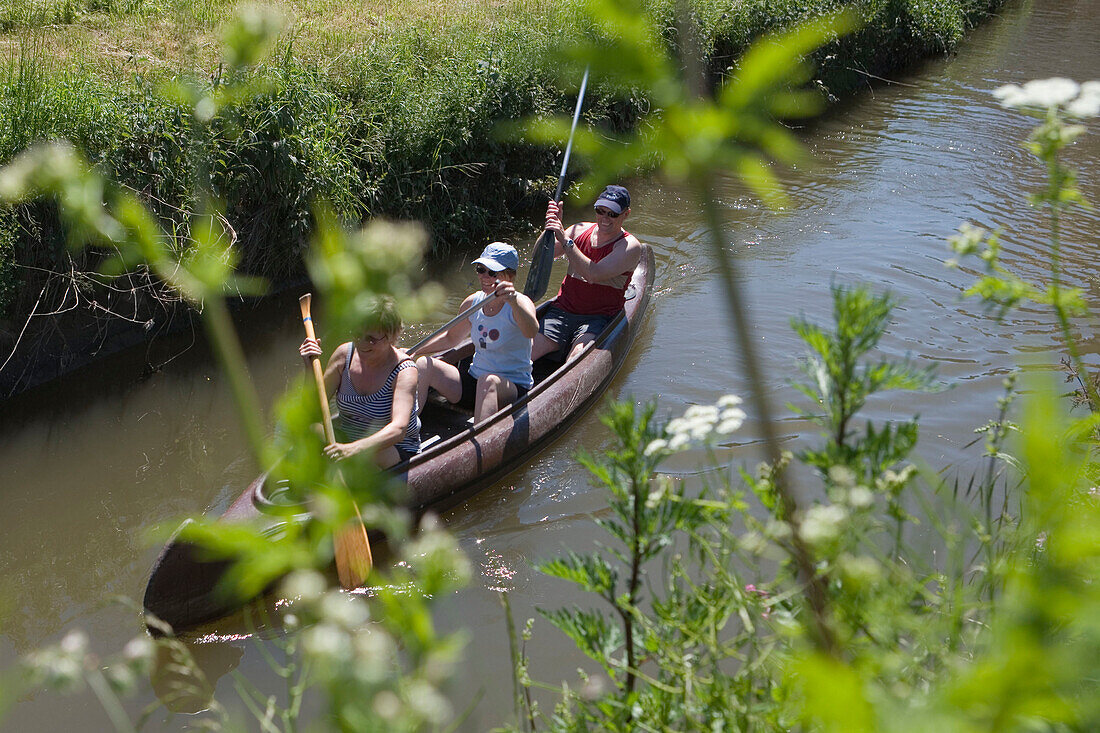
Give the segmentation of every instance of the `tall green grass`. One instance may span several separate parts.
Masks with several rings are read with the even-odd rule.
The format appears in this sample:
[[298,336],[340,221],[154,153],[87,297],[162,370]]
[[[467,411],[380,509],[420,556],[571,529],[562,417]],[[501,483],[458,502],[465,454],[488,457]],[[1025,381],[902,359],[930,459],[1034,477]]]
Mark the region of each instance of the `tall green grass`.
[[[268,87],[262,96],[218,116],[209,127],[195,125],[185,106],[159,92],[167,81],[210,86],[220,82],[214,45],[201,40],[231,9],[221,0],[19,0],[0,13],[0,29],[21,28],[0,36],[14,51],[0,66],[0,165],[34,141],[67,137],[110,178],[143,194],[157,214],[177,227],[186,227],[195,160],[209,160],[210,188],[225,202],[245,270],[280,280],[300,273],[300,256],[312,226],[311,203],[324,198],[347,220],[381,217],[419,220],[429,228],[435,253],[478,247],[496,233],[530,226],[548,192],[558,163],[557,150],[501,139],[494,131],[499,121],[567,113],[575,100],[560,79],[549,43],[571,37],[582,43],[587,29],[577,23],[576,2],[506,2],[492,7],[441,0],[442,19],[428,16],[423,5],[348,6],[338,3],[287,5],[295,21],[271,64],[251,72]],[[868,24],[860,34],[824,49],[815,60],[824,83],[837,90],[864,80],[859,72],[878,73],[953,47],[976,16],[1000,0],[862,0],[858,5]],[[837,1],[747,0],[735,3],[691,0],[691,13],[700,30],[705,60],[716,77],[736,72],[736,59],[750,41],[765,32],[832,9]],[[68,267],[51,204],[21,206],[12,225],[0,269],[14,294],[0,304],[0,316],[16,321],[25,316],[46,272]],[[611,90],[595,80],[586,105],[586,123],[621,130],[638,125],[648,103],[629,90]],[[43,29],[42,25],[68,22],[64,2],[77,2],[80,13],[90,13],[124,58],[113,57],[87,38],[85,26]],[[651,0],[668,45],[678,46],[674,0]],[[170,42],[172,34],[197,30],[200,40]]]

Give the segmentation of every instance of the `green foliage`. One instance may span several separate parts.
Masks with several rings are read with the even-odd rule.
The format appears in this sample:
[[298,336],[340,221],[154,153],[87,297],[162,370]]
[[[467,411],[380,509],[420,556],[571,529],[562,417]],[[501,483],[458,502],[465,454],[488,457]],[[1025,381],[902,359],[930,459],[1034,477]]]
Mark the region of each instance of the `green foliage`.
[[[491,24],[456,13],[445,18],[371,16],[370,30],[307,24],[277,38],[275,61],[253,63],[254,58],[227,56],[262,92],[246,102],[203,108],[204,124],[195,124],[189,99],[244,86],[244,80],[195,58],[151,66],[136,59],[121,76],[56,52],[57,23],[90,23],[110,37],[114,26],[126,31],[127,16],[148,17],[151,34],[162,19],[201,31],[227,14],[225,3],[184,0],[17,0],[0,10],[0,31],[18,29],[19,57],[0,64],[0,164],[36,140],[67,139],[105,176],[138,193],[166,228],[186,236],[191,217],[207,205],[192,197],[197,188],[209,190],[231,222],[241,271],[281,283],[301,275],[301,260],[316,227],[310,213],[322,199],[346,222],[381,217],[421,221],[429,230],[429,249],[436,253],[473,248],[495,233],[525,230],[549,191],[564,134],[558,125],[538,139],[508,140],[495,133],[498,123],[530,117],[545,120],[571,109],[575,96],[563,92],[579,80],[578,62],[565,64],[555,45],[596,49],[613,37],[612,18],[641,34],[624,42],[652,51],[648,58],[679,57],[709,73],[705,86],[743,73],[742,53],[760,36],[830,15],[841,6],[834,0],[755,0],[731,6],[712,0],[649,0],[634,7],[613,4],[597,18],[582,0],[559,4],[494,6]],[[691,166],[717,149],[716,163],[734,165],[773,197],[782,195],[762,160],[793,160],[799,154],[782,128],[759,128],[760,119],[744,118],[746,130],[726,130],[726,117],[688,106],[671,115],[659,135],[645,113],[666,110],[670,86],[595,76],[586,106],[586,122],[613,135],[632,130],[668,155],[669,173],[692,180]],[[852,68],[879,75],[903,61],[952,48],[968,18],[999,3],[962,0],[899,0],[861,3],[858,10],[867,23],[855,42],[836,37],[822,50],[805,53],[818,89],[851,87],[865,79]],[[25,226],[11,255],[24,272],[11,307],[14,316],[26,316],[50,274],[71,271],[64,248],[42,245],[61,240],[62,227],[52,206],[30,202],[19,207]],[[765,149],[734,157],[722,137],[750,138],[767,130]],[[790,104],[810,99],[783,93],[774,98],[774,112],[798,117]],[[265,32],[261,20],[239,29],[241,42]],[[650,60],[633,72],[676,77]],[[87,272],[97,269],[100,258],[86,253],[74,264]],[[634,163],[622,159],[608,170],[620,171]],[[168,97],[157,92],[163,85],[178,90]],[[731,110],[745,100],[723,101]]]
[[[1047,249],[1049,277],[1045,283],[1033,284],[1016,275],[1000,264],[1000,235],[965,222],[949,243],[958,258],[979,258],[984,274],[964,294],[978,296],[1000,317],[1024,301],[1051,307],[1058,321],[1069,358],[1068,370],[1080,387],[1080,401],[1094,412],[1100,411],[1100,394],[1081,357],[1070,318],[1088,313],[1082,290],[1065,286],[1061,252],[1062,220],[1076,209],[1092,207],[1076,185],[1076,172],[1063,161],[1066,148],[1085,132],[1085,127],[1075,121],[1100,115],[1100,81],[1090,81],[1080,85],[1070,79],[1053,78],[1031,81],[1023,86],[1005,85],[994,92],[1004,106],[1021,111],[1040,120],[1023,146],[1041,161],[1046,170],[1046,187],[1029,197],[1033,206],[1046,213],[1050,231]],[[959,260],[953,259],[948,264],[956,267]]]
[[[318,409],[314,388],[298,382],[280,403],[281,429],[271,445],[264,440],[260,411],[222,296],[254,287],[254,282],[238,275],[239,257],[212,190],[211,166],[198,165],[189,199],[197,203],[184,234],[169,229],[128,190],[109,182],[69,144],[55,143],[33,147],[0,171],[0,200],[15,203],[51,196],[75,250],[89,244],[108,252],[104,271],[112,275],[145,266],[191,303],[202,306],[203,317],[250,438],[257,465],[267,467],[267,490],[284,489],[289,500],[276,506],[265,525],[219,523],[205,519],[188,522],[179,535],[212,557],[234,560],[220,591],[248,599],[287,576],[286,596],[297,600],[296,614],[285,617],[289,638],[277,644],[287,661],[280,662],[261,645],[261,651],[288,688],[285,708],[239,677],[239,695],[267,731],[279,720],[287,730],[295,729],[306,687],[322,690],[333,725],[343,730],[417,730],[449,720],[454,714],[439,690],[463,644],[460,635],[438,636],[432,623],[431,602],[467,582],[470,570],[452,538],[426,519],[415,539],[409,541],[410,517],[394,508],[396,485],[368,461],[347,461],[338,466],[322,457],[320,440],[312,429]],[[330,296],[326,318],[341,335],[360,333],[368,305],[381,295],[393,297],[406,316],[419,317],[436,303],[438,290],[412,288],[424,246],[424,234],[416,227],[376,224],[358,233],[345,230],[328,211],[322,209],[310,271]],[[226,29],[226,79],[210,88],[180,86],[174,90],[199,138],[207,140],[222,133],[211,121],[251,103],[253,96],[268,91],[247,73],[278,28],[278,19],[246,12]],[[337,591],[326,592],[327,580],[316,571],[332,564],[334,535],[356,516],[361,502],[367,523],[386,530],[392,548],[401,558],[400,566],[374,593],[382,622],[366,625],[371,615],[364,599]],[[125,690],[111,680],[134,677],[123,663],[103,670],[79,638],[27,660],[34,679],[61,688],[84,683],[93,689],[119,731],[133,728],[117,696]],[[218,718],[209,722],[216,727],[229,724],[220,705]]]
[[830,332],[801,318],[793,320],[793,328],[813,352],[800,366],[811,382],[794,385],[800,392],[814,401],[822,413],[807,413],[795,407],[796,412],[809,417],[826,431],[829,440],[822,450],[805,450],[799,458],[826,475],[833,466],[843,466],[855,472],[861,481],[869,481],[901,460],[910,452],[917,440],[916,419],[877,430],[868,423],[865,433],[857,438],[852,435],[852,420],[873,393],[895,389],[919,390],[931,388],[932,369],[884,360],[867,364],[864,359],[877,345],[886,330],[889,315],[896,303],[890,294],[875,295],[866,287],[847,288],[834,286],[832,290],[835,331]]

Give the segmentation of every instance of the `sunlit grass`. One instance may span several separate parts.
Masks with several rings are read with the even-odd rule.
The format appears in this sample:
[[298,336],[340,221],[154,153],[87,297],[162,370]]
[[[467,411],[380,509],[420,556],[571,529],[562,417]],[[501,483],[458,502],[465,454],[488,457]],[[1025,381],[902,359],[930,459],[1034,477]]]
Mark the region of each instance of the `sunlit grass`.
[[[0,8],[0,58],[19,59],[21,46],[37,35],[47,36],[50,57],[61,64],[110,77],[214,69],[219,55],[217,32],[239,3],[216,0],[14,0]],[[378,0],[352,4],[338,0],[295,0],[273,4],[289,20],[283,41],[298,60],[336,71],[348,60],[373,48],[379,41],[407,35],[410,29],[423,27],[430,45],[431,35],[447,27],[446,35],[491,34],[496,27],[520,17],[550,18],[556,6],[547,0],[499,0],[489,3],[478,0],[428,0],[418,3]]]

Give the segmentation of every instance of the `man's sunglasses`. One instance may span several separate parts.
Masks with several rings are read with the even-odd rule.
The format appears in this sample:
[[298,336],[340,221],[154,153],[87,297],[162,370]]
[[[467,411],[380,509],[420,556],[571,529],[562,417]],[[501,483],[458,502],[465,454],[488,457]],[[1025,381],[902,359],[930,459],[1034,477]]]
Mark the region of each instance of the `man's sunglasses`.
[[596,208],[595,211],[596,215],[605,216],[611,218],[617,218],[621,215],[610,210],[602,207],[600,208]]

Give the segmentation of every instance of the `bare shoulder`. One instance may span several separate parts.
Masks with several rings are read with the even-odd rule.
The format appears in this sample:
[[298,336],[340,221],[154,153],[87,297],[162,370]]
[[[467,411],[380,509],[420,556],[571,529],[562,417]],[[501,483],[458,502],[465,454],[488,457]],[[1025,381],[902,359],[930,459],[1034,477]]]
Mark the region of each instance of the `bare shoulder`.
[[353,346],[351,342],[344,342],[335,349],[329,359],[326,370],[328,372],[334,370],[338,372],[342,372],[348,356],[349,352]]
[[622,246],[624,254],[629,260],[632,265],[636,265],[640,261],[642,252],[642,244],[634,235],[624,232],[626,236],[618,246]]
[[399,371],[397,377],[395,385],[396,389],[400,391],[415,391],[418,380],[418,370],[414,368],[407,368]]

